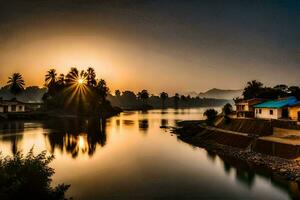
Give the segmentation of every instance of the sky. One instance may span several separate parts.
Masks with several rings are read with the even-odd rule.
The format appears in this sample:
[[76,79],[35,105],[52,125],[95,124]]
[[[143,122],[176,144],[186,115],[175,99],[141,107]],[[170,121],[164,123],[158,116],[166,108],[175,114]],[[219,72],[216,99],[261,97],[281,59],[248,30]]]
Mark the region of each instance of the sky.
[[300,85],[300,1],[294,0],[248,0],[241,1],[199,0],[27,0],[9,0],[0,4],[0,86],[6,85],[8,76],[15,72],[22,73],[27,86],[32,85],[43,86],[45,73],[49,68],[54,68],[60,73],[67,73],[72,66],[83,70],[89,67],[95,68],[98,77],[106,80],[111,90],[117,89],[138,91],[142,89],[147,89],[152,93],[158,93],[165,90],[169,93],[194,91],[199,92],[213,88],[232,89],[242,89],[248,80],[256,79],[270,86],[283,83],[290,85]]

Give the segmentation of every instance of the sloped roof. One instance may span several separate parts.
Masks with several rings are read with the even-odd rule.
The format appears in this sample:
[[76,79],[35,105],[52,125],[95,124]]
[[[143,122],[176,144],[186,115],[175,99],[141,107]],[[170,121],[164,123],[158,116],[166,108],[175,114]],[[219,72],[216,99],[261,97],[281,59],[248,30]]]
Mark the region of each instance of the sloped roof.
[[237,100],[236,99],[235,104],[246,104],[244,103],[251,105],[257,104],[263,102],[261,101],[265,101],[265,99],[259,98],[253,98],[251,99],[244,100],[244,99]]
[[0,106],[6,105],[4,106],[11,105],[18,105],[23,104],[21,105],[26,104],[22,102],[17,100],[0,100]]
[[259,104],[255,105],[254,108],[282,108],[288,106],[290,106],[298,102],[296,98],[294,97],[289,97],[284,99],[274,100],[269,101]]

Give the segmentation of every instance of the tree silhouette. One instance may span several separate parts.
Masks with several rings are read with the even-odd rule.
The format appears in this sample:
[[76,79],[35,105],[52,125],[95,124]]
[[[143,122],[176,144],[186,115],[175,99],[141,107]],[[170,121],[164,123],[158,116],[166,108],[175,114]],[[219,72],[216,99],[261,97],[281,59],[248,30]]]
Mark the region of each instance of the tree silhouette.
[[101,102],[103,103],[105,100],[109,92],[109,88],[108,88],[105,80],[101,79],[100,80],[97,85],[97,93],[99,96]]
[[225,123],[229,123],[230,121],[230,117],[229,116],[232,112],[233,109],[231,104],[230,103],[226,103],[228,104],[225,104],[222,110],[225,120]]
[[79,72],[77,68],[72,67],[68,73],[65,77],[66,85],[69,86],[73,84],[79,79]]
[[57,80],[57,85],[61,88],[63,88],[64,87],[66,83],[64,74],[60,74]]
[[258,96],[262,93],[263,87],[263,83],[260,82],[255,80],[251,80],[253,81],[248,82],[246,87],[245,88],[243,92],[244,99],[248,99],[255,98],[260,97]]
[[212,109],[209,109],[204,112],[204,116],[208,117],[207,118],[206,121],[208,125],[213,125],[217,117],[218,112],[216,110]]
[[85,116],[90,116],[102,118],[102,119],[112,115],[120,112],[120,109],[116,108],[111,105],[110,101],[107,100],[107,96],[109,95],[109,89],[105,81],[106,80],[101,79],[97,82],[95,70],[91,67],[86,70],[79,70],[73,67],[66,75],[62,74],[57,78],[56,71],[54,70],[49,70],[46,76],[47,86],[51,85],[51,80],[55,80],[55,92],[50,92],[49,89],[43,97],[43,101],[45,102],[45,108],[48,110],[60,110],[63,112]]
[[120,97],[121,95],[121,91],[119,90],[115,90],[115,95],[116,97]]
[[56,70],[55,69],[51,69],[49,70],[48,70],[45,76],[45,83],[47,84],[45,84],[49,89],[50,90],[54,90],[56,86],[57,76]]
[[178,93],[176,93],[174,97],[174,104],[175,108],[177,108],[179,103],[180,97]]
[[288,94],[292,95],[290,96],[295,96],[299,101],[300,99],[300,88],[297,86],[290,86],[288,89]]
[[93,87],[97,85],[96,76],[95,70],[93,68],[89,67],[87,70],[86,81],[87,79],[87,85]]
[[168,97],[168,94],[166,92],[162,92],[160,95],[160,96],[162,103],[162,104],[163,109],[165,106],[165,102]]
[[229,103],[228,103],[224,105],[223,109],[223,113],[225,116],[229,116],[227,115],[231,114],[232,110],[233,109],[231,104]]
[[21,74],[19,73],[15,73],[10,77],[9,78],[9,79],[7,83],[9,87],[11,93],[15,95],[15,96],[19,94],[23,91],[24,91],[25,81],[23,79]]
[[137,94],[138,98],[142,100],[145,105],[146,100],[149,98],[149,94],[147,90],[146,91],[145,89],[141,91]]

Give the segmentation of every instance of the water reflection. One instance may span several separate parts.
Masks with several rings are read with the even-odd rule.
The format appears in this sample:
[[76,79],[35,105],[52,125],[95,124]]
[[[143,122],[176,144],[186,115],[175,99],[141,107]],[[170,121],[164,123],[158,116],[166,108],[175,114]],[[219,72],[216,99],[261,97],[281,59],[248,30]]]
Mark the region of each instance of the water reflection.
[[16,134],[16,133],[25,131],[24,130],[24,122],[20,121],[15,121],[11,122],[4,122],[0,123],[0,127],[1,133],[0,133],[2,137],[0,137],[2,141],[11,143],[11,151],[14,156],[19,150],[18,145],[21,140],[22,140],[23,136],[22,134]]
[[149,127],[149,123],[148,119],[142,119],[144,120],[139,120],[139,130],[145,133],[146,133]]
[[226,173],[229,176],[233,171],[234,173],[234,177],[237,182],[242,184],[251,190],[254,186],[256,181],[256,179],[261,177],[265,179],[270,181],[273,186],[276,187],[280,188],[281,190],[288,191],[288,193],[291,199],[299,199],[300,197],[300,184],[298,183],[280,179],[264,169],[260,168],[251,169],[249,165],[246,163],[244,163],[234,159],[222,156],[220,156],[216,154],[211,152],[207,152],[207,157],[213,162],[215,162],[218,158],[223,164],[223,168]]
[[176,121],[185,120],[201,119],[204,109],[165,109],[163,115],[161,110],[153,110],[146,113],[132,111],[123,113],[106,121],[95,119],[61,119],[35,123],[21,122],[0,123],[0,149],[6,155],[21,150],[27,151],[34,145],[38,152],[46,150],[55,154],[56,158],[53,163],[56,173],[53,181],[70,183],[72,186],[68,194],[76,199],[205,199],[295,199],[299,198],[299,187],[297,183],[278,180],[261,169],[257,170],[251,169],[244,163],[217,155],[213,152],[189,145],[165,132],[161,127],[174,126]]
[[161,119],[161,127],[165,127],[168,126],[168,120],[166,119]]
[[73,159],[74,158],[78,157],[79,153],[85,154],[86,152],[90,156],[92,156],[96,150],[97,146],[100,145],[101,147],[105,146],[107,138],[106,133],[106,121],[95,118],[92,118],[87,120],[85,119],[61,120],[59,123],[57,120],[49,121],[45,124],[45,128],[54,130],[56,131],[51,134],[46,135],[50,145],[50,152],[54,153],[55,149],[59,149],[62,152],[66,152],[72,155]]
[[123,125],[126,126],[134,126],[134,120],[123,120]]

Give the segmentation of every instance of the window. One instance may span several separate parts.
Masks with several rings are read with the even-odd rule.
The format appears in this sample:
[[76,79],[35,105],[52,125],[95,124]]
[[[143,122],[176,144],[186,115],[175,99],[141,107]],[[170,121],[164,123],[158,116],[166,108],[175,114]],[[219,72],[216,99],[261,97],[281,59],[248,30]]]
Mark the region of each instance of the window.
[[260,108],[259,110],[259,114],[262,114],[262,110]]
[[270,110],[270,115],[273,115],[273,110]]
[[22,106],[18,106],[19,111],[22,111],[23,109],[23,107]]
[[16,111],[16,105],[12,105],[11,107],[11,111],[14,112]]

